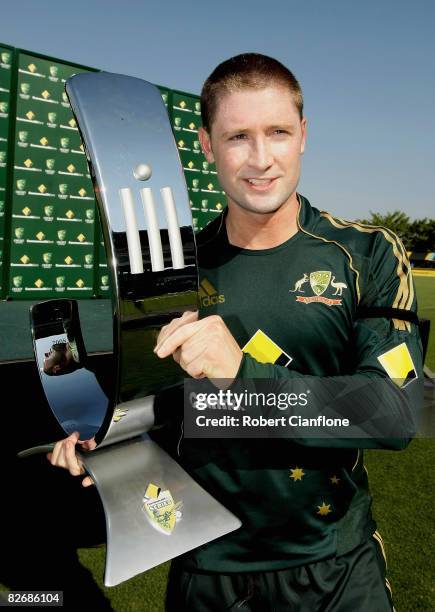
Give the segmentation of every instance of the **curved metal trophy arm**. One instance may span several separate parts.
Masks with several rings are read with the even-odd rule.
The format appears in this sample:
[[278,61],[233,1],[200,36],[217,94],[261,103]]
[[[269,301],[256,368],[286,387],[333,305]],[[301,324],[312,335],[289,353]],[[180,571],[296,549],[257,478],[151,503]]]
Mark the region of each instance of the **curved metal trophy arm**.
[[114,346],[116,381],[113,411],[106,419],[96,436],[97,444],[101,446],[120,439],[120,431],[130,419],[137,420],[135,414],[145,402],[130,401],[153,396],[156,392],[182,381],[184,372],[171,360],[161,361],[152,351],[161,326],[188,310],[196,310],[198,301],[198,281],[195,242],[188,196],[183,171],[165,107],[157,87],[140,79],[106,73],[77,74],[67,81],[66,89],[83,141],[95,187],[113,290]]
[[112,409],[113,401],[108,392],[99,382],[89,362],[82,335],[77,304],[75,300],[60,299],[48,301],[34,305],[30,311],[32,336],[35,358],[45,395],[55,417],[67,435],[79,430],[82,440],[93,438],[100,429],[106,417],[107,412]]
[[[200,487],[145,433],[153,425],[153,401],[156,394],[182,382],[184,373],[172,359],[161,360],[152,352],[161,327],[187,310],[196,310],[198,301],[198,278],[194,232],[184,175],[168,116],[159,91],[154,85],[140,79],[107,73],[82,73],[74,76],[66,82],[66,89],[83,141],[97,199],[113,291],[113,338],[115,369],[114,391],[107,396],[88,367],[75,301],[57,300],[33,308],[34,346],[42,383],[53,412],[67,434],[78,429],[82,439],[95,436],[98,448],[81,456],[98,489],[106,513],[107,545],[105,584],[110,586],[238,528],[241,522]],[[56,341],[65,347],[65,359],[57,354]]]

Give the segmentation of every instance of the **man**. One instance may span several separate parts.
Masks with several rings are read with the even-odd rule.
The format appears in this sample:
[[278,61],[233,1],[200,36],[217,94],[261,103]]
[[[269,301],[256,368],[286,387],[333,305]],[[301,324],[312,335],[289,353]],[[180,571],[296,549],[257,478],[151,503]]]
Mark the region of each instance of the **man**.
[[[227,380],[274,378],[361,376],[377,381],[395,377],[388,356],[397,351],[412,364],[411,378],[421,377],[421,350],[413,315],[416,305],[409,265],[402,244],[391,232],[337,219],[312,207],[296,190],[300,173],[300,159],[305,147],[306,131],[301,88],[293,75],[278,61],[258,54],[243,54],[220,64],[205,82],[201,96],[203,126],[198,133],[207,161],[216,164],[219,180],[227,195],[228,209],[197,236],[201,282],[218,293],[218,300],[203,300],[199,313],[186,313],[162,329],[154,352],[162,359],[172,356],[191,377]],[[220,610],[381,611],[392,609],[381,540],[370,513],[370,499],[361,447],[402,448],[408,441],[389,439],[339,440],[304,439],[244,440],[184,440],[181,427],[176,451],[180,462],[203,486],[241,519],[242,528],[180,557],[172,563],[167,596],[167,610],[211,611]],[[77,474],[84,472],[73,453],[78,434],[57,444],[50,461]],[[402,387],[411,388],[414,381],[404,380],[382,398],[387,410],[401,418],[403,411]],[[176,406],[160,403],[156,410],[156,424],[168,422],[177,430]],[[368,403],[379,402],[368,385],[361,392]],[[267,359],[268,346],[276,347]]]

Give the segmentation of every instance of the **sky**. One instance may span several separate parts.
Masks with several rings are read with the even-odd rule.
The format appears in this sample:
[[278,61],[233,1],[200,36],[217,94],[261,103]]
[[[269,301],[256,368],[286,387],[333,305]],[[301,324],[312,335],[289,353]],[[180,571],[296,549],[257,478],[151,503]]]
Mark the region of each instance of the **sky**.
[[76,0],[72,2],[44,0],[7,0],[0,10],[0,42],[13,46],[105,70],[135,76],[169,88],[199,94],[203,82],[218,63],[238,53],[254,51],[275,57],[292,70],[302,85],[308,126],[308,139],[298,191],[307,197],[314,206],[346,218],[367,218],[371,212],[404,211],[411,219],[435,216],[435,2],[431,0],[367,0],[363,2],[353,0],[267,0],[226,0],[197,2],[190,0],[151,2],[135,0]]

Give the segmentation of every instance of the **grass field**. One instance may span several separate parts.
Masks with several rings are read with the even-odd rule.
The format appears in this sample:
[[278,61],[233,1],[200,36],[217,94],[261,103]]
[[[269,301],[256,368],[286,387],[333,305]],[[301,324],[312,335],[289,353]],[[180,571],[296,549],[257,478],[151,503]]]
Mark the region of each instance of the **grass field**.
[[429,343],[426,359],[426,363],[432,371],[435,371],[435,277],[419,277],[414,277],[418,303],[418,314],[420,318],[426,318],[431,320],[431,336]]
[[[365,460],[374,499],[374,514],[386,548],[389,575],[397,612],[431,611],[435,609],[434,543],[435,523],[434,517],[433,476],[435,469],[435,444],[433,439],[415,439],[405,451],[367,451]],[[80,562],[91,571],[98,585],[110,600],[115,612],[156,612],[163,611],[164,592],[169,564],[165,564],[132,579],[117,587],[105,589],[102,580],[104,570],[105,548],[79,549]],[[431,319],[432,330],[426,362],[431,369],[435,371],[435,278],[416,277],[415,281],[419,305],[419,316]]]

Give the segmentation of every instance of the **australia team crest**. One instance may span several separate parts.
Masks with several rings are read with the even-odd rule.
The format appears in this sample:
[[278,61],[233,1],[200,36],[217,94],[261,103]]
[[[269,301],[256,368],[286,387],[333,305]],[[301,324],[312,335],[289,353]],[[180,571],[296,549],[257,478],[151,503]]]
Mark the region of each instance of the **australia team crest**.
[[324,293],[328,286],[330,282],[331,278],[331,271],[317,271],[315,272],[311,272],[309,279],[311,288],[316,295],[320,295]]
[[[296,301],[308,304],[315,302],[320,302],[330,306],[342,305],[342,300],[337,298],[324,296],[325,292],[332,290],[332,296],[343,296],[343,290],[349,289],[344,282],[337,281],[331,271],[325,270],[311,272],[310,274],[304,273],[302,277],[295,282],[294,288],[289,290],[290,293],[297,292]],[[308,282],[313,295],[299,295],[306,292]]]
[[176,504],[169,490],[164,490],[150,482],[143,497],[143,509],[153,527],[159,531],[167,535],[171,535],[176,523],[180,520],[182,515],[181,511],[182,503]]

